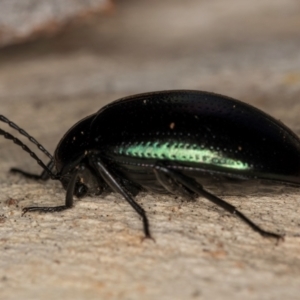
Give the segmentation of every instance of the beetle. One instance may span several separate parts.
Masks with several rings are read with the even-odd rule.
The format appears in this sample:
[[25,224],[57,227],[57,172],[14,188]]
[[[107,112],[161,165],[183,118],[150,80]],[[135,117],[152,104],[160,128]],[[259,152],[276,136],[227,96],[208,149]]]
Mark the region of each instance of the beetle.
[[23,214],[34,211],[45,212],[57,212],[73,207],[73,196],[80,198],[86,195],[99,195],[105,191],[112,191],[121,194],[124,198],[142,218],[145,237],[151,238],[148,219],[145,210],[133,199],[140,191],[147,191],[157,193],[170,193],[192,200],[200,196],[205,198],[228,212],[237,216],[262,236],[281,239],[283,235],[267,231],[258,226],[235,207],[217,196],[220,190],[228,194],[251,187],[255,188],[259,185],[300,187],[300,139],[284,124],[258,109],[250,105],[229,97],[208,92],[188,90],[172,90],[139,94],[119,99],[103,107],[97,112],[82,119],[69,129],[60,141],[55,151],[54,157],[39,143],[25,131],[5,117],[0,115],[0,120],[18,131],[25,136],[50,158],[49,162],[46,166],[31,149],[11,134],[0,129],[0,134],[11,140],[32,156],[44,170],[40,175],[33,174],[14,168],[10,171],[20,173],[27,177],[38,180],[58,179],[66,190],[65,205],[50,207],[23,207]]

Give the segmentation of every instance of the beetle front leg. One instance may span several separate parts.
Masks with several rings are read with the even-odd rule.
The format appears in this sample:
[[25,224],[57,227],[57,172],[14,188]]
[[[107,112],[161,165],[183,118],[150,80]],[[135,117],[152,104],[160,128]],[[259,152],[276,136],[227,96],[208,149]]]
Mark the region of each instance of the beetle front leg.
[[[50,175],[48,171],[44,169],[40,175],[36,174],[33,174],[22,170],[17,168],[12,168],[11,167],[10,172],[14,173],[18,173],[23,175],[24,177],[29,178],[35,180],[41,180],[45,181],[49,179],[50,179]],[[54,167],[54,161],[50,161],[47,165],[47,168],[52,171]]]
[[125,199],[141,217],[143,221],[143,223],[145,238],[149,238],[153,240],[151,236],[149,227],[149,223],[145,210],[137,203],[126,189],[122,186],[118,180],[117,176],[113,175],[106,167],[103,163],[100,158],[93,154],[92,153],[89,157],[89,162],[90,164],[98,174],[98,175],[102,177],[105,182],[109,185],[112,190],[122,195]]
[[66,194],[65,205],[50,207],[34,207],[36,206],[31,207],[27,207],[23,208],[23,215],[28,212],[32,212],[35,211],[47,213],[50,212],[57,212],[65,210],[71,208],[73,205],[74,200],[73,197],[76,182],[78,175],[81,171],[81,167],[79,165],[75,170],[68,184]]
[[228,212],[237,216],[254,230],[264,237],[267,237],[279,239],[283,239],[283,235],[278,234],[264,230],[248,218],[235,207],[232,205],[203,189],[203,187],[194,180],[178,172],[173,171],[162,165],[158,164],[154,168],[154,173],[160,175],[156,175],[158,180],[161,181],[161,178],[169,178],[169,181],[164,179],[164,185],[169,184],[169,190],[174,189],[174,185],[178,184],[177,185],[177,189],[181,189],[185,193],[189,190],[191,194],[195,193],[200,196],[202,196],[208,200],[221,207]]

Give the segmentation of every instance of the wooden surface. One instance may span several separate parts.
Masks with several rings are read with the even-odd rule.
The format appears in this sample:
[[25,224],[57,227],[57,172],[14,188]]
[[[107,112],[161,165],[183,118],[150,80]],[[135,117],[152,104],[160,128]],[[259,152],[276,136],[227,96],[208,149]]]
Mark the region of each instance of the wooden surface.
[[[62,204],[65,194],[58,182],[39,183],[8,173],[9,168],[17,166],[35,172],[41,170],[30,157],[15,145],[3,138],[0,141],[0,299],[239,299],[299,299],[300,273],[300,197],[299,191],[224,198],[266,229],[286,233],[285,241],[278,245],[272,240],[264,239],[234,217],[200,198],[194,203],[183,202],[180,198],[147,194],[136,197],[148,213],[155,242],[148,240],[142,242],[142,224],[137,215],[120,196],[113,194],[102,197],[88,197],[76,202],[75,208],[62,213],[21,215],[21,208],[30,205]],[[51,152],[67,129],[81,118],[96,111],[105,104],[120,97],[146,91],[181,88],[206,90],[225,94],[255,105],[279,119],[300,135],[300,60],[299,49],[300,5],[298,0],[275,1],[265,0],[252,2],[236,0],[220,1],[160,1],[118,1],[115,15],[100,18],[83,27],[72,30],[56,37],[0,50],[0,113],[11,119],[34,136]],[[3,123],[0,128],[13,132]]]

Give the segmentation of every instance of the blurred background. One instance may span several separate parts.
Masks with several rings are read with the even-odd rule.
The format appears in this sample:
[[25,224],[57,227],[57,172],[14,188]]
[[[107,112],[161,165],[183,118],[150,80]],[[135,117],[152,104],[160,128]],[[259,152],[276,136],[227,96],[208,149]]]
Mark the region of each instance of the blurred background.
[[[0,113],[11,119],[39,140],[52,153],[61,137],[72,125],[85,116],[95,112],[104,105],[118,98],[141,92],[172,89],[193,89],[210,91],[227,95],[242,100],[260,108],[282,121],[299,134],[300,130],[300,0],[151,0],[90,0],[86,1],[70,0],[0,0]],[[205,210],[201,212],[202,222],[199,215],[178,221],[178,238],[172,238],[161,247],[163,231],[151,216],[157,244],[137,243],[132,248],[147,247],[148,258],[136,257],[132,265],[124,265],[130,268],[139,268],[141,275],[148,283],[123,270],[124,261],[114,262],[124,276],[122,284],[131,284],[134,277],[140,284],[137,294],[131,294],[121,285],[114,291],[103,288],[108,296],[127,299],[152,299],[180,299],[199,298],[204,295],[220,299],[233,298],[237,295],[252,299],[297,299],[296,292],[300,285],[299,276],[299,241],[286,242],[279,249],[252,233],[247,239],[249,229],[234,218],[226,218],[215,234],[210,227],[219,217],[207,215]],[[0,179],[2,186],[2,202],[8,198],[23,199],[27,192],[31,194],[28,201],[36,196],[36,202],[47,193],[49,187],[35,196],[32,182],[8,174],[9,168],[16,165],[32,171],[41,170],[27,155],[6,139],[0,139],[1,155]],[[299,234],[299,200],[295,196],[292,201],[287,201],[277,207],[278,219],[270,224],[275,228],[287,229],[294,234]],[[139,221],[129,207],[124,226],[131,222],[136,231],[129,233],[138,239],[140,232]],[[22,295],[34,298],[35,288],[25,288],[39,278],[26,271],[27,280],[23,285]],[[85,245],[73,248],[78,266],[94,265],[93,273],[97,278],[97,262],[81,259],[77,249],[84,249]],[[24,235],[20,228],[7,221],[2,228],[2,234],[9,240],[7,236],[8,231],[14,236]],[[192,224],[202,224],[201,229],[184,240],[180,231],[183,221],[186,227],[194,228]],[[181,264],[175,259],[166,262],[164,254],[168,246],[179,249],[173,257],[182,257]],[[62,291],[59,286],[60,277],[53,277],[50,285],[44,287],[61,296]],[[15,275],[17,279],[10,287],[2,283],[7,296],[17,292],[11,287],[20,286],[22,276]],[[4,216],[19,215],[20,208],[3,205]],[[238,238],[233,235],[237,226],[246,232],[236,248],[232,248]],[[265,206],[259,202],[260,212],[244,203],[241,210],[258,214],[256,220]],[[29,249],[35,248],[29,236],[23,242],[15,241],[16,249],[23,243]],[[87,279],[86,287],[91,289],[90,298],[97,297],[100,287],[90,287]],[[128,252],[128,241],[118,240],[118,248]],[[52,187],[58,193],[57,202],[65,196],[59,186]],[[119,281],[101,275],[103,281],[113,285]],[[167,210],[163,207],[161,211],[156,207],[156,211],[163,220]],[[110,253],[112,244],[96,246]],[[76,230],[82,235],[88,235],[88,230],[79,226]],[[36,261],[40,262],[49,248],[45,248],[40,256],[36,255]],[[149,258],[156,271],[142,264]],[[177,267],[176,276],[171,278],[168,269],[174,270],[174,263]],[[196,267],[193,257],[201,269],[191,272],[186,269]],[[121,211],[114,216],[121,221],[125,214]],[[44,232],[44,238],[62,240],[55,235],[50,237]],[[14,263],[3,270],[18,270]],[[78,292],[74,299],[83,299],[84,293]],[[71,289],[64,288],[65,296],[70,297]],[[66,272],[61,271],[70,281],[70,287],[75,288]],[[273,202],[271,197],[265,201],[267,207]],[[91,281],[90,273],[79,268]],[[161,279],[162,285],[156,285],[156,277]],[[164,271],[158,268],[162,263],[166,263]],[[233,230],[226,225],[231,219]],[[52,217],[46,217],[51,228]],[[108,268],[114,258],[108,257]],[[131,249],[128,254],[141,253]],[[111,208],[101,205],[104,212]],[[170,198],[166,202],[174,204],[174,199]],[[35,216],[43,224],[42,216]],[[199,238],[205,238],[200,246]],[[268,277],[268,283],[260,279]],[[111,239],[113,234],[102,239]],[[41,271],[48,280],[46,271]],[[88,247],[95,250],[91,242]],[[252,197],[250,203],[256,203]],[[21,253],[15,250],[18,257]]]

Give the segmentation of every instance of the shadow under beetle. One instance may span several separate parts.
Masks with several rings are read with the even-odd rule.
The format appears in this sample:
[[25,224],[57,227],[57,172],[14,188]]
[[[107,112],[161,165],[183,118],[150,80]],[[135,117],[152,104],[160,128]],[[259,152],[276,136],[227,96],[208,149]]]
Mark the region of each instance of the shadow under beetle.
[[255,186],[259,184],[300,186],[300,139],[286,126],[265,113],[247,104],[228,97],[207,92],[183,90],[175,90],[140,94],[123,98],[105,106],[96,113],[86,117],[78,122],[63,136],[56,149],[54,157],[39,143],[25,131],[1,115],[0,120],[18,131],[25,136],[50,158],[50,162],[46,165],[23,143],[12,135],[0,129],[0,134],[16,143],[32,156],[43,169],[42,175],[32,174],[15,168],[10,171],[21,173],[27,177],[38,180],[58,179],[66,190],[65,205],[50,207],[23,207],[23,213],[35,211],[46,212],[56,212],[71,208],[74,202],[73,196],[82,197],[88,194],[100,194],[104,191],[111,191],[121,194],[124,198],[142,218],[146,238],[151,238],[148,221],[145,211],[133,198],[141,191],[176,194],[191,200],[201,196],[237,216],[263,236],[280,239],[283,235],[263,230],[233,206],[216,196],[221,187],[226,188],[229,193],[234,190],[243,190],[247,186]]

